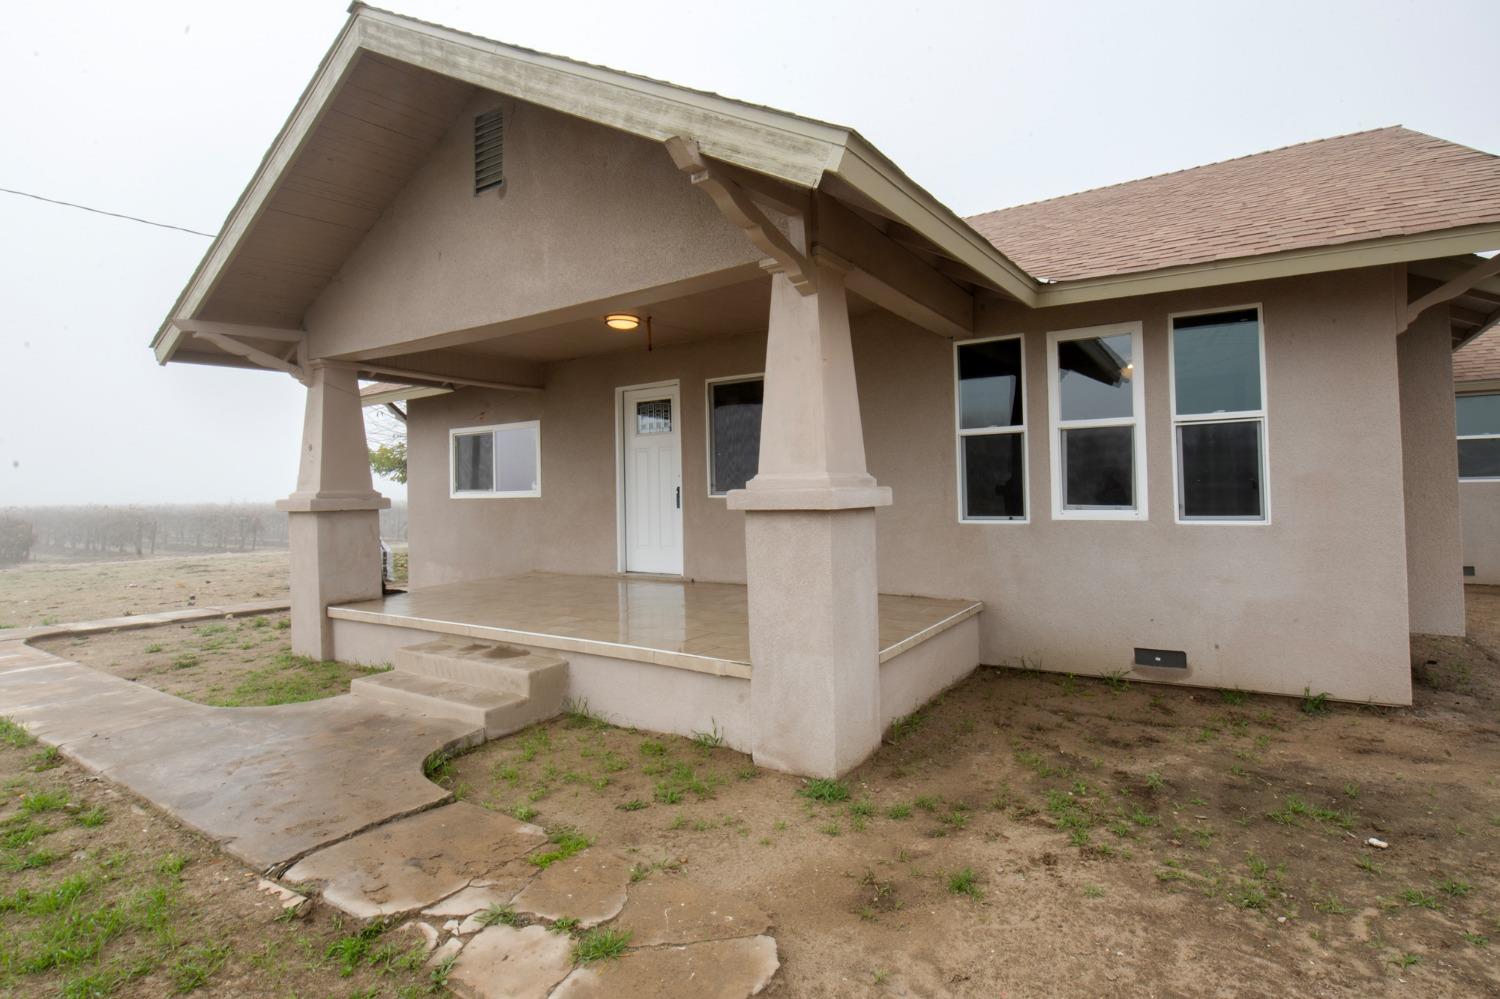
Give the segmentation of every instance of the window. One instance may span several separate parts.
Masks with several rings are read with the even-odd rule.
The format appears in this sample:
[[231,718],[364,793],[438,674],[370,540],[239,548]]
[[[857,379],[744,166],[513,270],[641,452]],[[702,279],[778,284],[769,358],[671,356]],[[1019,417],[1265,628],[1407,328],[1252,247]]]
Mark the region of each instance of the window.
[[728,491],[745,488],[747,482],[757,474],[764,384],[762,375],[753,375],[708,381],[708,471],[710,496],[725,496]]
[[1177,519],[1181,521],[1219,521],[1266,522],[1267,516],[1263,342],[1259,309],[1253,307],[1171,317],[1171,360]]
[[1057,519],[1111,519],[1144,520],[1147,516],[1145,481],[1145,443],[1141,416],[1144,410],[1141,326],[1140,322],[1049,333],[1049,364],[1053,513]]
[[1457,396],[1456,404],[1459,473],[1460,479],[1473,480],[1500,479],[1500,392]]
[[960,520],[1025,522],[1027,516],[1026,493],[1026,447],[1022,340],[1018,335],[988,340],[960,343],[955,346],[955,361]]
[[454,429],[450,431],[451,485],[451,498],[510,497],[540,497],[540,429],[537,421],[492,426]]

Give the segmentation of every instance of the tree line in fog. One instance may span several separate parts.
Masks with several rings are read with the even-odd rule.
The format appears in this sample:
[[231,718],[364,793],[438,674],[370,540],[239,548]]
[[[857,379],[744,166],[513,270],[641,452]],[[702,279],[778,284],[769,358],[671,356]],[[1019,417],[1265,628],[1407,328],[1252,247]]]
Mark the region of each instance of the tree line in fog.
[[[12,508],[0,508],[0,564],[23,562],[41,552],[70,555],[141,556],[174,552],[243,552],[287,547],[287,515],[270,504],[166,504],[119,506],[98,505]],[[386,540],[405,541],[407,518],[404,503],[380,512],[381,534]]]

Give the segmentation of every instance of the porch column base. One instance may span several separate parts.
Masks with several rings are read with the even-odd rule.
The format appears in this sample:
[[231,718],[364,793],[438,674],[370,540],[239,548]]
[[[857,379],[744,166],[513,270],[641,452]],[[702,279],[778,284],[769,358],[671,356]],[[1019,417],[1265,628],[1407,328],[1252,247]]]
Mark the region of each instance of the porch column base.
[[746,511],[747,570],[750,631],[753,756],[756,765],[812,777],[839,777],[862,762],[881,744],[875,513],[868,504],[861,508],[787,509],[754,508]]
[[348,509],[318,512],[289,510],[291,641],[293,654],[324,660],[335,658],[331,625],[326,612],[330,604],[377,598],[383,593],[378,508],[367,506],[363,509]]

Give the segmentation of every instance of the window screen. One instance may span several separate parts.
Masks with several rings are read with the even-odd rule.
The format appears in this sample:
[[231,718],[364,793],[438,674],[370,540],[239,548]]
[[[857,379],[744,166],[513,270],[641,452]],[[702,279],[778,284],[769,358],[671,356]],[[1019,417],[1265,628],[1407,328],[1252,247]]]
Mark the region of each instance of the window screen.
[[744,488],[758,470],[758,464],[764,383],[761,377],[736,381],[711,383],[709,387],[710,477],[710,494],[723,495],[732,490]]
[[494,438],[490,432],[457,434],[453,437],[454,457],[454,490],[464,492],[493,490],[494,484],[493,462],[494,456]]
[[1026,518],[1025,433],[1022,346],[1019,336],[957,345],[956,350],[961,518],[978,520],[1020,520]]
[[452,463],[451,496],[477,496],[518,497],[540,495],[539,425],[536,421],[478,428],[465,428],[451,432]]
[[1266,515],[1265,478],[1265,389],[1262,377],[1262,340],[1259,310],[1253,308],[1177,317],[1172,320],[1173,413],[1179,518],[1183,520],[1264,520]]

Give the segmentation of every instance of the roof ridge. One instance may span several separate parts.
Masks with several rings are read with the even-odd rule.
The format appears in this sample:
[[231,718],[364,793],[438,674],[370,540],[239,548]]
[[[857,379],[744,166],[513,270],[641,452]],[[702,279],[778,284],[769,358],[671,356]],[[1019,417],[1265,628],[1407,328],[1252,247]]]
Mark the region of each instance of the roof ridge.
[[964,217],[964,221],[972,223],[986,217],[1017,209],[1046,204],[1084,195],[1173,176],[1277,153],[1288,150],[1388,131],[1406,131],[1429,138],[1435,137],[1411,129],[1399,124],[1383,126],[1293,143],[1232,157],[1098,186],[1051,197],[1002,207]]

